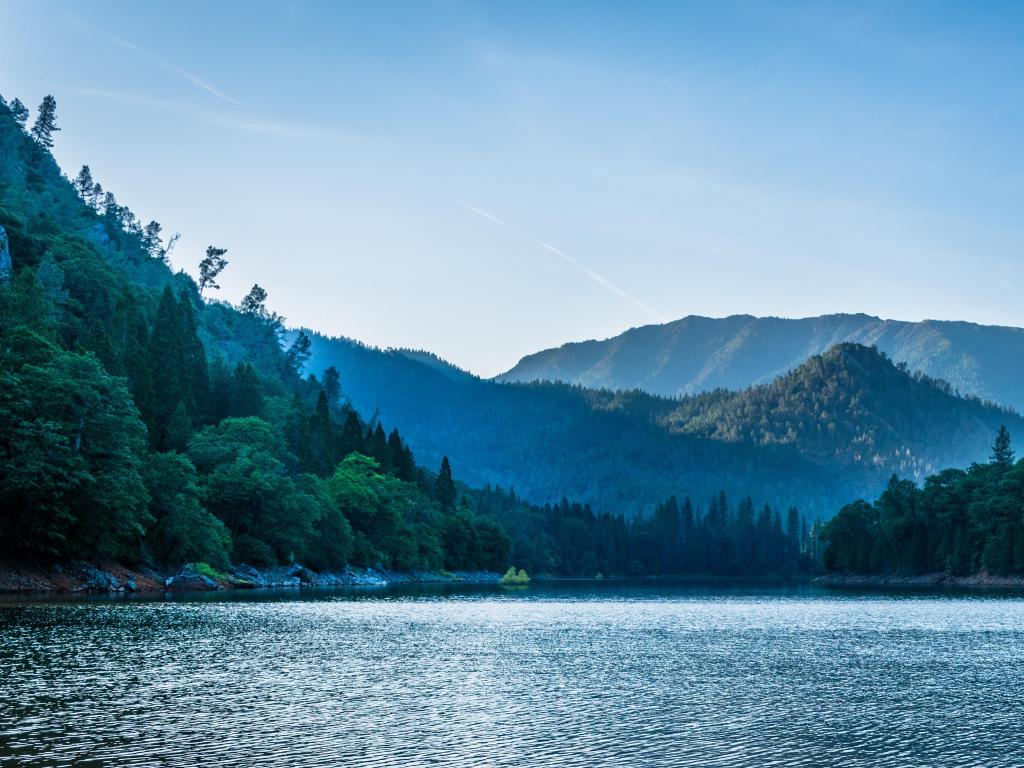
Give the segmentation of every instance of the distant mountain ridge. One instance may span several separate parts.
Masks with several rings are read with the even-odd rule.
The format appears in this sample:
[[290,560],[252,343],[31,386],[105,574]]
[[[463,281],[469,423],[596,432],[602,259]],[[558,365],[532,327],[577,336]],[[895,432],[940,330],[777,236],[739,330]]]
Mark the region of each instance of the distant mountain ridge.
[[772,380],[843,341],[877,347],[895,361],[949,383],[956,390],[1024,411],[1024,328],[988,326],[968,322],[927,320],[919,322],[887,320],[864,314],[835,314],[799,319],[737,315],[720,318],[689,316],[670,323],[634,328],[610,339],[570,343],[526,356],[509,371],[495,378],[504,382],[555,381],[616,390],[638,389],[661,396],[691,394],[722,388],[737,390]]
[[555,501],[564,494],[604,509],[630,514],[646,512],[671,493],[704,501],[723,487],[733,498],[752,494],[780,508],[793,504],[812,516],[828,516],[851,498],[877,496],[892,473],[915,480],[944,467],[986,460],[995,431],[1003,423],[1015,434],[1024,434],[1024,421],[1016,414],[975,399],[957,397],[949,387],[896,365],[881,352],[857,344],[840,344],[772,382],[736,393],[722,390],[670,400],[638,391],[591,390],[578,385],[550,383],[502,383],[457,373],[435,358],[373,348],[352,340],[309,333],[312,343],[306,371],[318,374],[332,364],[339,370],[343,394],[363,413],[377,413],[386,423],[400,423],[417,456],[432,464],[446,454],[468,483],[513,486],[522,497],[538,502]]

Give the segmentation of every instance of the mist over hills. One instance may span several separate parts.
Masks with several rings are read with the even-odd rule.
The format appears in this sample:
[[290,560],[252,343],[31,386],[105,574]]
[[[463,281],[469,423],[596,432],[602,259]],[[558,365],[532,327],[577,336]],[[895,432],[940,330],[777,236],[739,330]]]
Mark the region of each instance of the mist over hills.
[[565,495],[629,514],[646,511],[669,494],[705,499],[722,487],[734,497],[753,493],[775,505],[795,505],[813,515],[829,516],[845,499],[876,496],[893,473],[919,479],[938,468],[984,460],[1000,423],[1020,432],[1024,423],[1018,415],[974,398],[959,397],[946,385],[897,365],[879,351],[857,344],[840,344],[771,383],[736,392],[720,391],[679,398],[662,398],[639,391],[598,390],[560,383],[506,383],[481,379],[403,350],[379,350],[345,338],[328,338],[306,330],[313,342],[307,370],[317,374],[333,364],[340,372],[343,393],[359,411],[401,425],[416,453],[432,463],[445,452],[468,483],[511,485],[524,497],[543,502]]
[[610,339],[570,343],[530,355],[496,380],[510,382],[559,381],[591,387],[627,390],[637,388],[653,394],[668,396],[697,393],[718,388],[737,389],[767,382],[841,342],[852,342],[876,347],[895,361],[947,382],[956,390],[1024,410],[1024,386],[1020,386],[1024,362],[1024,329],[962,322],[929,320],[918,322],[886,320],[864,314],[833,314],[799,319],[737,315],[721,318],[689,316],[670,323],[634,328]]

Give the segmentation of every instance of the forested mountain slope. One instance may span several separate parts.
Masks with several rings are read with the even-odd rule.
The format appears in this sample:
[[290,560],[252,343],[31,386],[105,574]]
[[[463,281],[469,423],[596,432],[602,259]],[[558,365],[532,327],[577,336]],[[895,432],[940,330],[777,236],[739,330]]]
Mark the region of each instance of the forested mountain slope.
[[691,316],[669,323],[635,328],[611,339],[568,344],[524,357],[513,369],[496,378],[500,381],[560,381],[592,387],[629,390],[636,388],[658,395],[692,394],[719,388],[736,389],[767,382],[841,342],[853,342],[875,347],[913,370],[947,381],[954,389],[1024,411],[1024,388],[1019,384],[1024,368],[1024,329],[944,321],[901,322],[864,315],[836,314],[798,319],[738,315],[722,318]]
[[721,488],[735,498],[750,494],[779,506],[795,505],[811,514],[826,515],[851,498],[877,495],[893,472],[917,478],[940,467],[983,459],[996,429],[1005,422],[1012,430],[1024,426],[1017,415],[973,399],[958,398],[947,386],[899,368],[878,351],[857,345],[842,345],[808,362],[770,385],[736,393],[722,391],[679,399],[658,398],[639,391],[617,393],[554,383],[506,384],[470,377],[453,378],[398,351],[377,350],[346,339],[330,339],[313,334],[308,370],[317,371],[333,364],[341,373],[344,392],[356,408],[402,424],[405,433],[420,455],[434,458],[443,448],[470,482],[513,485],[522,496],[541,501],[567,494],[603,509],[643,512],[672,493],[704,500]]
[[261,566],[298,560],[315,568],[339,568],[349,564],[400,569],[502,569],[509,564],[509,538],[497,522],[456,503],[456,486],[447,461],[437,473],[420,468],[397,430],[386,431],[379,419],[367,420],[341,402],[336,371],[303,378],[300,373],[309,342],[302,337],[282,347],[283,320],[266,306],[267,293],[256,284],[238,307],[208,299],[226,262],[224,249],[210,246],[196,279],[168,268],[168,252],[174,242],[155,221],[144,225],[83,167],[73,182],[63,176],[49,151],[57,130],[54,99],[46,97],[30,130],[27,109],[0,97],[0,444],[0,557],[40,562],[106,557],[173,567],[187,561],[204,561],[218,568],[238,560]]

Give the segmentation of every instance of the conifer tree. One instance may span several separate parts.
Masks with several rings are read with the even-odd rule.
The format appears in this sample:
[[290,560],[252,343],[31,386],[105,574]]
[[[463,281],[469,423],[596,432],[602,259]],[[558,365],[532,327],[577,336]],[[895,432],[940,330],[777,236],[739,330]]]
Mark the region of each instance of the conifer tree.
[[235,417],[258,416],[263,412],[263,396],[259,378],[254,368],[248,362],[240,362],[235,369],[232,384],[230,415]]
[[210,245],[206,250],[206,255],[199,265],[199,291],[201,295],[206,288],[219,289],[216,279],[228,264],[227,260],[222,257],[228,250]]
[[26,124],[29,116],[29,111],[22,102],[17,98],[13,98],[9,105],[13,118],[23,129]]
[[262,318],[266,318],[268,314],[265,303],[268,295],[266,290],[257,284],[254,284],[250,291],[242,300],[240,306],[240,310],[244,313],[256,316]]
[[164,255],[161,237],[162,226],[156,220],[152,220],[142,229],[142,240],[143,246],[152,258],[157,258],[164,259]]
[[209,395],[209,370],[205,350],[199,337],[195,316],[190,297],[186,289],[182,289],[179,298],[179,315],[181,319],[181,330],[183,367],[180,374],[182,381],[183,400],[194,425],[199,426]]
[[73,182],[76,190],[81,198],[88,203],[94,187],[94,182],[89,165],[83,165],[81,169]]
[[446,508],[453,508],[456,498],[456,490],[448,457],[444,456],[442,461],[437,479],[435,485],[435,499]]
[[182,386],[181,375],[185,365],[182,344],[182,322],[179,306],[169,285],[166,285],[161,296],[149,341],[148,360],[152,381],[151,390],[159,395],[154,398],[153,417],[150,426],[150,441],[157,450],[167,450],[167,431],[172,413],[186,394]]
[[98,211],[102,203],[104,194],[102,186],[100,183],[96,182],[93,186],[88,200],[89,204],[96,210]]
[[40,105],[36,120],[31,131],[33,137],[42,147],[52,148],[53,144],[52,134],[60,129],[56,126],[56,102],[52,95],[46,95]]
[[1011,439],[1009,433],[1004,424],[999,429],[993,445],[991,458],[994,463],[1002,467],[1007,468],[1013,464],[1014,457],[1014,453],[1011,448]]
[[323,388],[326,394],[329,407],[336,407],[340,399],[341,393],[340,375],[336,367],[332,365],[323,371]]
[[355,452],[360,453],[364,453],[364,437],[362,427],[357,413],[353,410],[349,410],[341,433],[338,458],[343,459],[350,454]]

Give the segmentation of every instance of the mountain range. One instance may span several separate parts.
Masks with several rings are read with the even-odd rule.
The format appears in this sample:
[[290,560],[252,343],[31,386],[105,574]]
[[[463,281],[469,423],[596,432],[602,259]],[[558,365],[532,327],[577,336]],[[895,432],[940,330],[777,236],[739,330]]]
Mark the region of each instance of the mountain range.
[[954,389],[1024,411],[1024,387],[1020,384],[1024,365],[1024,329],[962,322],[928,320],[919,322],[886,320],[864,314],[832,314],[798,319],[737,315],[721,318],[689,316],[673,322],[631,329],[611,339],[576,342],[528,355],[496,380],[506,382],[557,381],[590,387],[623,390],[638,389],[661,396],[693,394],[718,388],[739,389],[770,381],[839,343],[852,342],[876,347],[896,362],[950,384]]
[[564,494],[608,510],[642,514],[671,493],[703,500],[723,488],[732,496],[754,495],[776,506],[794,505],[814,516],[827,516],[851,498],[876,496],[893,473],[918,480],[940,468],[984,460],[1000,424],[1024,435],[1024,421],[1016,413],[974,397],[960,397],[949,385],[898,365],[876,348],[842,342],[767,383],[736,391],[725,390],[668,398],[633,390],[592,389],[576,384],[545,382],[517,383],[480,379],[421,352],[376,349],[349,339],[325,337],[307,330],[313,344],[306,370],[318,375],[330,365],[339,370],[343,394],[364,415],[400,425],[418,456],[430,464],[446,455],[469,484],[513,486],[521,496],[544,503]]

